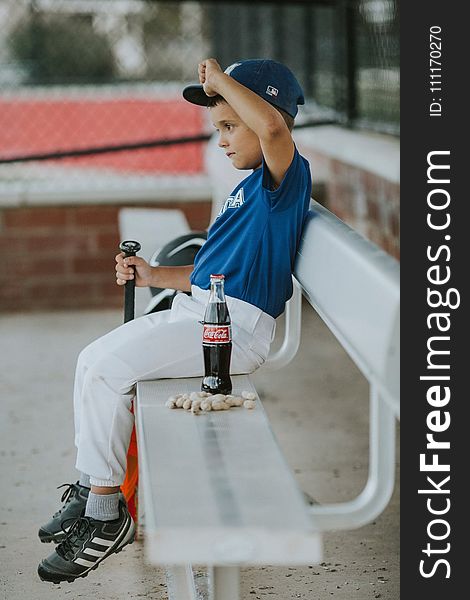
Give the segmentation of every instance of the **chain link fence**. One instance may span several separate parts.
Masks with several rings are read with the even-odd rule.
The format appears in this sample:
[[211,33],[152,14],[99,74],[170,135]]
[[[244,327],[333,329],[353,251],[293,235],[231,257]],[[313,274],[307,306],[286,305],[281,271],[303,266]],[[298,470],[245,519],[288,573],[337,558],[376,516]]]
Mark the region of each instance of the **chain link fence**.
[[238,59],[267,56],[284,62],[295,72],[306,92],[307,103],[298,120],[331,118],[343,124],[399,134],[399,87],[398,0],[323,1],[306,3],[168,2],[144,0],[0,0],[0,156],[0,196],[4,201],[21,196],[94,198],[134,194],[150,198],[165,196],[206,197],[202,139],[210,132],[206,113],[181,99],[182,86],[195,81],[198,60],[215,55],[224,68]]
[[340,0],[327,2],[246,5],[233,3],[220,3],[211,14],[214,53],[225,64],[230,64],[239,58],[247,58],[257,55],[265,55],[286,63],[294,70],[302,84],[311,105],[321,109],[329,109],[339,122],[395,134],[399,133],[399,47],[398,2],[394,0],[363,0],[357,1]]

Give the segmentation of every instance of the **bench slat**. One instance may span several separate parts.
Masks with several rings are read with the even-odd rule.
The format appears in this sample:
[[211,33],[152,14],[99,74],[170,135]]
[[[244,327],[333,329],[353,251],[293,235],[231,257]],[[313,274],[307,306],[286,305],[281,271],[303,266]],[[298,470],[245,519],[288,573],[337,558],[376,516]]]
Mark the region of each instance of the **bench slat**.
[[[194,416],[189,411],[169,409],[163,405],[170,395],[199,390],[200,378],[138,382],[136,413],[145,527],[149,560],[156,564],[206,563],[211,564],[311,564],[321,560],[321,539],[313,524],[302,494],[278,446],[259,398],[255,409],[236,408]],[[235,395],[244,390],[255,391],[248,376],[232,377]]]

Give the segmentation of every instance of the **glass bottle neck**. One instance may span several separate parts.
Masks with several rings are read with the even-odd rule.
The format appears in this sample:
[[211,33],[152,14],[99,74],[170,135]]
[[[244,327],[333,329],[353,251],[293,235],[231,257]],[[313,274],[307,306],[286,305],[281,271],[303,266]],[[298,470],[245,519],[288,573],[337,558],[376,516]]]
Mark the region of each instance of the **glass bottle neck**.
[[224,279],[216,279],[211,281],[211,286],[209,302],[225,302],[224,283]]

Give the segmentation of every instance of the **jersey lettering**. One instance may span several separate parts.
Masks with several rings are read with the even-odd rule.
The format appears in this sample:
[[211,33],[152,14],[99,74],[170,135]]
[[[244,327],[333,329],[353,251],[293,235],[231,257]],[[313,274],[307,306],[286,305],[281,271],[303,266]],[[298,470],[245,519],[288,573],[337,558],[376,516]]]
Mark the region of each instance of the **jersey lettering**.
[[229,196],[222,207],[218,215],[218,217],[222,215],[228,209],[234,209],[238,208],[244,204],[244,195],[243,188],[240,188],[235,196]]

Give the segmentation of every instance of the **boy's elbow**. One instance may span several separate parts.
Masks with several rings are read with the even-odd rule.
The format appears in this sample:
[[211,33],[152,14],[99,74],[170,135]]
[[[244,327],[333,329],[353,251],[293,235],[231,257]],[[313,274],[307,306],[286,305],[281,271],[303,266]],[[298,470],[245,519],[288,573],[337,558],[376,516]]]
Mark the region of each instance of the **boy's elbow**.
[[284,135],[289,131],[285,122],[281,115],[278,113],[275,115],[271,116],[267,119],[265,121],[263,125],[263,131],[262,138],[266,140],[272,140]]

